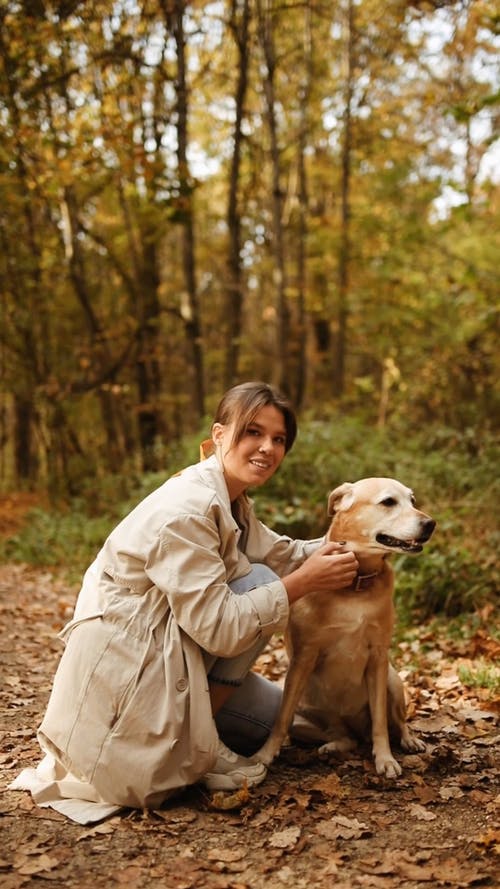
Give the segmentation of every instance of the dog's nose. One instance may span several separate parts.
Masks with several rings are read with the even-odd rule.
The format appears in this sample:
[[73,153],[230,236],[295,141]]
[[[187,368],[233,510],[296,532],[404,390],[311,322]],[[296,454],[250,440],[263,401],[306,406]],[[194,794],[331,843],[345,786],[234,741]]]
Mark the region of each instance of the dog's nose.
[[436,523],[432,518],[428,518],[423,522],[422,529],[422,539],[428,540],[433,533]]

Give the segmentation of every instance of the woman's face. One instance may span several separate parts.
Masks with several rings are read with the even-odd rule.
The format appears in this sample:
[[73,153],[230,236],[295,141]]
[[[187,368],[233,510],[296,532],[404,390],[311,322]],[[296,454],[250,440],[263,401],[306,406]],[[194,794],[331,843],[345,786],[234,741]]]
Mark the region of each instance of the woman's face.
[[271,477],[280,465],[285,455],[286,430],[284,417],[280,410],[272,405],[267,405],[258,412],[238,443],[231,447],[234,430],[234,424],[223,425],[218,423],[214,424],[211,437],[221,453],[225,477],[231,501],[235,499],[247,488],[261,485]]

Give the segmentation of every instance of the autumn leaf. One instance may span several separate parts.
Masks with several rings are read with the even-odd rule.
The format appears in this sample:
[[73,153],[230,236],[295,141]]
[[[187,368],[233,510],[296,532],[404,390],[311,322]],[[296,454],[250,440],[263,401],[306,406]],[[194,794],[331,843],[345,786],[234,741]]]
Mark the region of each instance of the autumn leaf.
[[315,781],[312,786],[313,790],[319,791],[329,797],[342,797],[345,791],[343,790],[340,777],[332,771],[331,773]]
[[500,855],[500,828],[491,828],[475,839],[477,845],[485,848],[485,849],[493,851],[495,855]]
[[370,829],[366,824],[359,822],[356,818],[350,819],[341,815],[337,815],[328,821],[321,821],[316,826],[316,830],[322,835],[330,839],[335,839],[339,838],[348,839],[358,839],[371,833]]
[[233,793],[228,794],[221,791],[213,793],[210,797],[208,804],[210,808],[224,811],[240,809],[247,804],[250,798],[250,793],[246,784],[246,785]]
[[436,819],[437,815],[427,809],[423,806],[416,804],[411,804],[409,808],[410,815],[418,820],[423,821],[431,821]]
[[33,875],[42,873],[56,868],[60,863],[57,858],[44,853],[31,858],[26,858],[23,862],[16,866],[16,868],[21,875]]
[[268,843],[271,847],[281,849],[291,849],[299,840],[301,833],[300,827],[296,826],[291,826],[281,831],[275,832],[268,841]]

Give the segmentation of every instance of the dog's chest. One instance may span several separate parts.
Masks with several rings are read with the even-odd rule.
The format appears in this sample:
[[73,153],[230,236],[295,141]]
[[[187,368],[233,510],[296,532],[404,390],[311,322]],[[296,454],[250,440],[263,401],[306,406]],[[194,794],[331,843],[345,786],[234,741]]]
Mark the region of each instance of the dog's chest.
[[304,699],[326,713],[333,709],[341,715],[355,713],[367,702],[366,674],[374,660],[389,650],[392,632],[392,602],[383,606],[377,602],[361,602],[359,597],[347,607],[345,599],[335,607],[328,609],[328,616],[323,615],[323,623],[316,625],[321,628],[317,635],[317,659],[312,673],[308,681]]
[[359,593],[311,596],[297,604],[304,602],[305,607],[292,609],[291,626],[294,637],[307,637],[307,643],[317,648],[320,663],[323,656],[330,652],[340,660],[367,660],[374,648],[389,648],[393,626],[393,605],[391,596],[380,596],[372,597],[367,593]]

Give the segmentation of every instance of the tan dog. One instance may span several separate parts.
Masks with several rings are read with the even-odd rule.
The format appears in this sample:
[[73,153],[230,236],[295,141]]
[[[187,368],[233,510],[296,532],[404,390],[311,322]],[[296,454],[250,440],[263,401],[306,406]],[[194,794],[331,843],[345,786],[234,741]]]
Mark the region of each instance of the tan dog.
[[[356,482],[343,484],[330,494],[327,510],[333,519],[327,535],[328,540],[343,542],[345,551],[354,551],[359,564],[358,577],[353,587],[326,593],[312,593],[292,605],[286,641],[290,661],[280,713],[270,737],[255,757],[266,764],[270,763],[281,747],[298,704],[312,731],[312,740],[324,739],[320,752],[350,750],[356,745],[351,733],[367,737],[371,728],[374,760],[377,773],[390,778],[401,775],[401,767],[392,754],[389,741],[389,729],[396,734],[405,751],[425,750],[425,745],[413,736],[405,721],[406,713],[403,684],[388,658],[394,622],[393,592],[394,578],[386,556],[394,552],[419,552],[434,530],[435,520],[416,508],[412,491],[392,478],[367,478]],[[309,733],[296,730],[295,736],[306,740]]]

